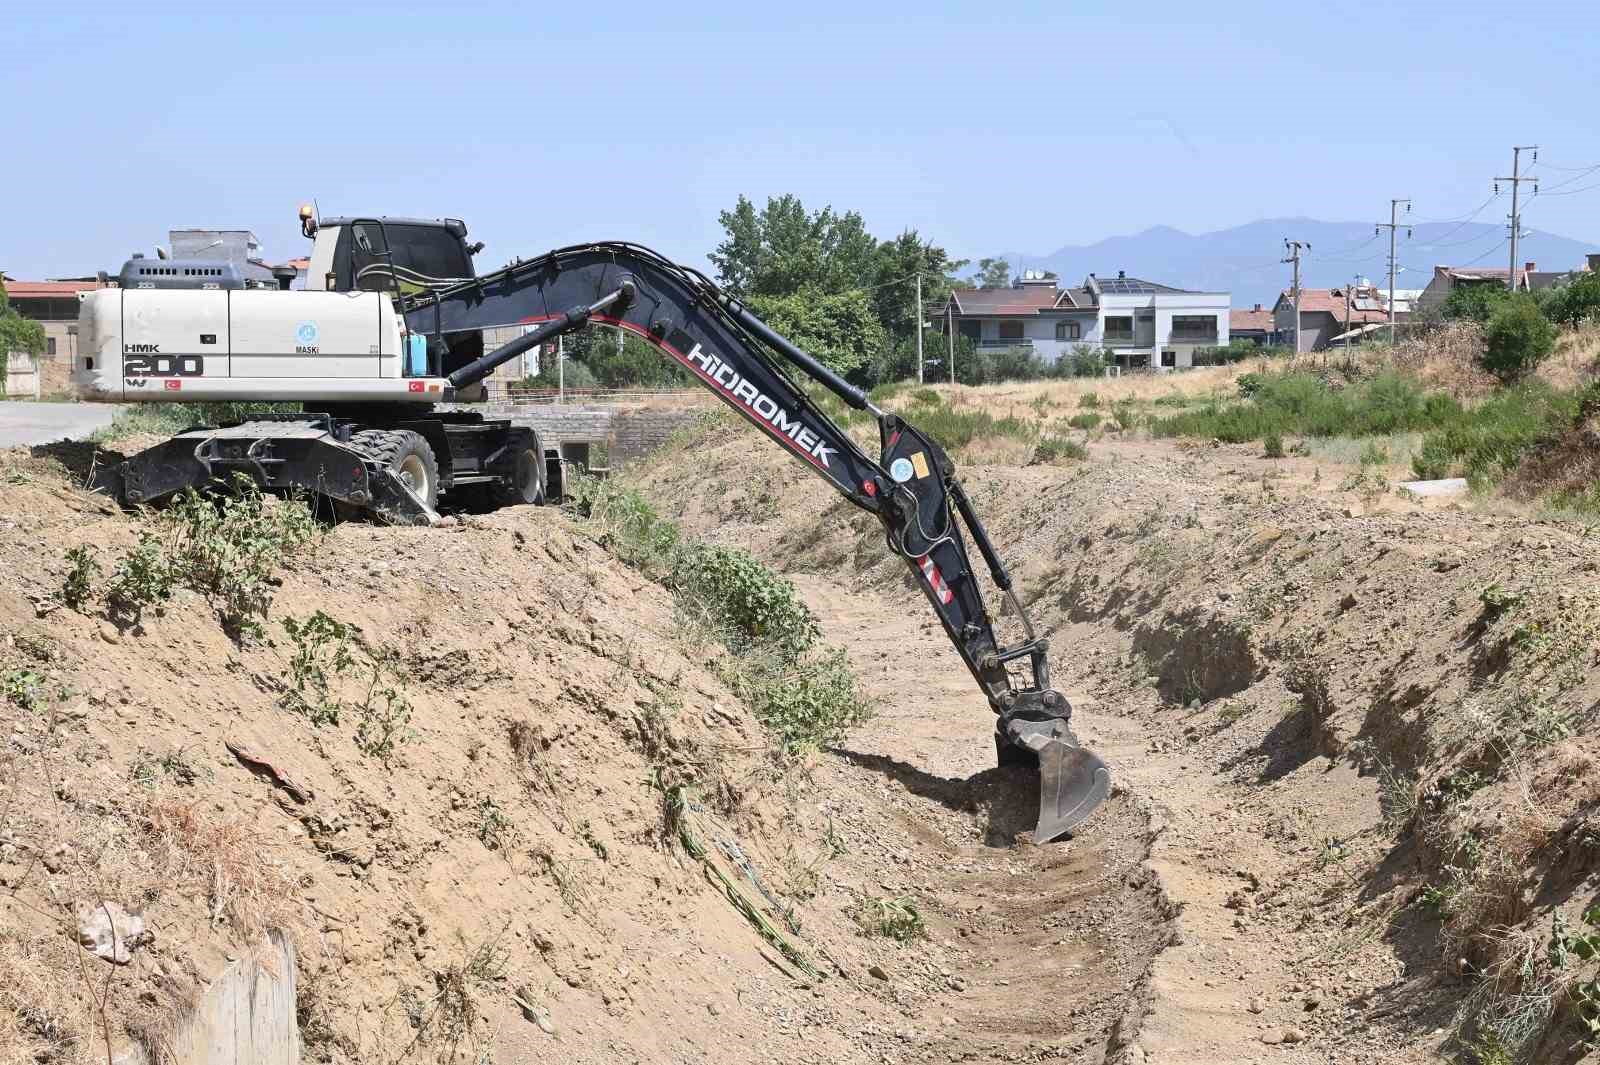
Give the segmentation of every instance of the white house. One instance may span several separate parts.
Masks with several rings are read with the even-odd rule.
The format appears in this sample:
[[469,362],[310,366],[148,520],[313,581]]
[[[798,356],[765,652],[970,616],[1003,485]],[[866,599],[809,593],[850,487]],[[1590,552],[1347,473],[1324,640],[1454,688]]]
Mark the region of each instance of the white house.
[[979,348],[1027,348],[1051,363],[1080,344],[1114,351],[1118,365],[1130,369],[1170,369],[1191,367],[1196,348],[1228,345],[1231,294],[1193,292],[1125,276],[1103,279],[1092,273],[1079,288],[1060,288],[1055,279],[1029,271],[1006,289],[956,289],[944,311],[945,319]]

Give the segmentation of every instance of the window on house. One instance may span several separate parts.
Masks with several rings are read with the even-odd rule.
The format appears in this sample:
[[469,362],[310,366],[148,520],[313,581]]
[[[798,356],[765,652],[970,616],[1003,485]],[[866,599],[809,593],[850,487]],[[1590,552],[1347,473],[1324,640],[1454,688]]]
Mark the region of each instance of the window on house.
[[1110,340],[1118,340],[1131,341],[1133,337],[1133,318],[1129,316],[1108,316],[1105,320],[1105,339]]
[[975,344],[981,339],[981,321],[964,319],[958,323],[959,335],[971,341]]
[[56,337],[46,337],[46,355],[51,356],[56,355]]
[[1176,368],[1176,352],[1172,350],[1163,350],[1161,353],[1161,366],[1164,368]]
[[1074,321],[1061,321],[1056,323],[1055,332],[1057,341],[1075,341],[1081,339],[1081,323]]
[[1177,339],[1203,340],[1214,339],[1217,335],[1216,317],[1208,315],[1174,315],[1172,321],[1172,338]]
[[1019,320],[1003,320],[998,323],[998,335],[1000,340],[1022,340],[1024,336],[1024,323]]

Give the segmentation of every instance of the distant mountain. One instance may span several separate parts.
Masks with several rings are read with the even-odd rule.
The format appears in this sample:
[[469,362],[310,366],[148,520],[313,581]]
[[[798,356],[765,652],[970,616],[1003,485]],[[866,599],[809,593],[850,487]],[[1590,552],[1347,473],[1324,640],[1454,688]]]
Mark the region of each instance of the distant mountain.
[[[1304,258],[1302,283],[1308,287],[1332,288],[1359,275],[1387,284],[1388,230],[1375,234],[1371,223],[1319,221],[1305,218],[1263,220],[1211,233],[1192,235],[1167,226],[1156,226],[1134,235],[1109,238],[1086,246],[1067,245],[1047,255],[1016,253],[1006,256],[1014,268],[1054,270],[1065,284],[1079,284],[1090,272],[1113,277],[1121,270],[1132,276],[1189,289],[1232,292],[1235,308],[1259,302],[1269,307],[1290,282],[1290,266],[1282,263],[1284,238],[1310,242],[1311,249]],[[1476,265],[1505,268],[1508,258],[1504,226],[1490,223],[1414,223],[1410,239],[1402,228],[1397,245],[1398,288],[1422,288],[1429,282],[1435,265]],[[1519,242],[1518,259],[1536,262],[1542,270],[1569,270],[1583,263],[1585,254],[1600,250],[1600,246],[1535,230]]]

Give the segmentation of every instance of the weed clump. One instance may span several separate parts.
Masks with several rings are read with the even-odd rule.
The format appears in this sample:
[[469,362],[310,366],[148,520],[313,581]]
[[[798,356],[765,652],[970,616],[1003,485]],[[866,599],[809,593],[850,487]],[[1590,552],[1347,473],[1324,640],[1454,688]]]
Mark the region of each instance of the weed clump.
[[740,549],[699,544],[685,537],[673,522],[661,517],[637,492],[609,482],[580,477],[572,486],[570,506],[589,522],[603,545],[671,590],[689,626],[712,636],[728,652],[714,663],[716,670],[773,734],[785,752],[792,753],[836,741],[850,727],[866,717],[868,710],[842,652],[821,646],[818,622],[789,582]]
[[925,924],[914,900],[907,896],[895,898],[876,898],[864,899],[856,911],[856,920],[868,934],[887,936],[899,942],[904,942],[926,935]]
[[1081,460],[1087,458],[1088,452],[1086,446],[1071,440],[1054,436],[1046,436],[1036,444],[1030,465],[1049,464],[1064,461]]
[[[304,619],[285,617],[281,623],[294,648],[290,662],[290,680],[280,693],[279,705],[306,718],[314,727],[337,726],[346,711],[357,716],[354,741],[361,752],[387,763],[412,735],[408,725],[412,709],[393,653],[372,647],[363,639],[360,629],[318,610]],[[347,700],[341,692],[347,677],[357,690],[359,697]]]
[[[281,501],[264,496],[249,477],[239,474],[226,493],[216,498],[188,489],[159,516],[156,528],[142,534],[137,543],[115,562],[103,594],[108,616],[120,624],[138,624],[147,608],[166,602],[177,588],[189,588],[209,599],[227,633],[236,640],[263,635],[260,619],[264,618],[273,596],[277,573],[286,558],[315,536],[316,524],[309,509],[297,499]],[[59,594],[63,604],[81,610],[92,600],[99,563],[84,547],[67,551],[68,570]]]

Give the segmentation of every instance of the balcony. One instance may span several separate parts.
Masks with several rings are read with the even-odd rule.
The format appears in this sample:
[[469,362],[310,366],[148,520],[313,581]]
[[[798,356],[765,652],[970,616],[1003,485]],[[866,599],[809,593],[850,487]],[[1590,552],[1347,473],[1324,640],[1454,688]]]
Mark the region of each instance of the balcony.
[[1205,345],[1214,346],[1218,344],[1218,332],[1214,329],[1209,331],[1199,332],[1171,332],[1168,343],[1188,345]]
[[976,342],[977,349],[1017,349],[1032,350],[1034,342],[1031,338],[1019,338],[1015,339],[981,339]]

